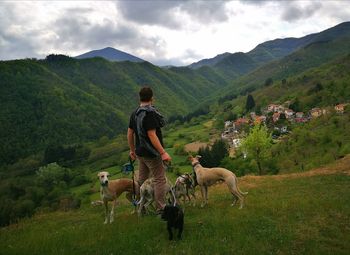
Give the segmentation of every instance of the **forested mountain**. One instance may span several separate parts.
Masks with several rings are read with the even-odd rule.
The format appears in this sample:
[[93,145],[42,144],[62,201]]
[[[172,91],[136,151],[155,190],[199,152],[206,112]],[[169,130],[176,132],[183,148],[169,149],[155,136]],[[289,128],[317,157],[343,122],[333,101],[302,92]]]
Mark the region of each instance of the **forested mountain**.
[[168,117],[173,114],[183,114],[193,109],[209,94],[226,85],[227,81],[212,70],[208,70],[205,75],[187,68],[183,71],[177,70],[165,70],[146,62],[139,63],[125,62],[111,62],[101,58],[95,58],[78,60],[61,55],[50,55],[44,60],[21,60],[0,62],[0,113],[1,118],[0,127],[1,131],[0,140],[0,163],[12,163],[21,158],[43,150],[49,145],[66,144],[73,144],[97,139],[103,136],[111,137],[126,131],[129,115],[138,105],[138,92],[141,86],[148,84],[154,89],[157,107]]
[[94,50],[80,55],[75,57],[75,58],[80,59],[90,58],[99,57],[105,58],[107,60],[112,61],[116,61],[118,62],[123,61],[140,62],[144,62],[145,60],[139,58],[128,53],[115,49],[111,47],[106,47],[106,48],[98,50]]
[[282,58],[306,46],[311,44],[326,43],[342,37],[346,37],[350,36],[350,22],[345,22],[338,25],[318,33],[312,34],[299,38],[288,38],[271,40],[260,44],[250,51],[246,53],[226,53],[218,55],[214,58],[202,60],[192,64],[188,67],[195,69],[205,66],[213,67],[217,71],[230,76],[234,75],[237,77],[248,73],[257,67]]
[[[287,80],[292,76],[311,68],[320,66],[335,59],[345,56],[350,53],[350,36],[345,36],[332,40],[312,43],[279,60],[273,61],[256,69],[253,71],[235,80],[228,86],[218,93],[223,97],[229,98],[239,94],[243,95],[258,88],[265,86],[270,85],[274,82],[279,82],[282,80]],[[214,97],[218,97],[217,93]]]
[[213,58],[203,59],[197,62],[193,63],[188,66],[190,68],[195,69],[199,68],[203,66],[213,66],[223,59],[233,54],[226,52],[226,53],[220,54]]

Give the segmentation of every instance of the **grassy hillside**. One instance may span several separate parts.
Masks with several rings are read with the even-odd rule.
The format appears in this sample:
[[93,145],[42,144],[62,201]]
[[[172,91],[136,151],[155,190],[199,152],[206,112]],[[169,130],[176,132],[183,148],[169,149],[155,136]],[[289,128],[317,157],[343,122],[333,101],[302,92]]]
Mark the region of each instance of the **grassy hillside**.
[[[132,206],[123,198],[117,210],[116,221],[110,225],[103,225],[103,208],[93,208],[86,204],[77,211],[38,214],[31,219],[23,220],[17,224],[0,229],[0,254],[62,254],[140,254],[206,254],[347,254],[350,248],[349,225],[350,205],[350,157],[348,156],[332,165],[300,174],[261,177],[249,176],[238,179],[241,190],[248,191],[245,207],[241,210],[230,206],[231,199],[224,184],[215,185],[209,189],[209,205],[205,208],[185,206],[185,228],[182,240],[169,242],[167,238],[166,223],[152,215],[139,218],[135,215],[131,215]],[[98,195],[94,194],[91,199],[95,199]]]

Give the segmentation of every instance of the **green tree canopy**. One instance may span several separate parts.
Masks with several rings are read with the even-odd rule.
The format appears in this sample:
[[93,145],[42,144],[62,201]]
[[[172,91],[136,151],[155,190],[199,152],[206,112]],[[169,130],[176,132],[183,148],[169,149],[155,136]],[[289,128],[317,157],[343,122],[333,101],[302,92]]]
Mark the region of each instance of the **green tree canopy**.
[[255,101],[252,95],[250,93],[247,97],[246,104],[246,112],[248,112],[255,107]]
[[263,171],[262,168],[262,164],[263,160],[267,158],[269,156],[270,148],[272,144],[272,140],[271,135],[268,131],[267,127],[263,125],[255,125],[251,130],[249,134],[243,141],[242,145],[242,149],[247,152],[248,156],[252,156],[255,160],[257,164],[259,175],[261,175]]

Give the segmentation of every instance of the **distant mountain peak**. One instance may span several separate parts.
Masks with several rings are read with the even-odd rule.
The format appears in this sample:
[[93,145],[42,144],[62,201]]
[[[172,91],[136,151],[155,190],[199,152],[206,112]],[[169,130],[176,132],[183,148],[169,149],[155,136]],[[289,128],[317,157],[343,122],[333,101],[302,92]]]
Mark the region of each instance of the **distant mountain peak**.
[[105,47],[105,48],[97,50],[93,50],[75,57],[75,58],[80,59],[92,58],[97,57],[101,57],[106,59],[110,61],[114,61],[119,62],[123,61],[140,62],[144,62],[146,61],[130,54],[116,49],[111,47]]

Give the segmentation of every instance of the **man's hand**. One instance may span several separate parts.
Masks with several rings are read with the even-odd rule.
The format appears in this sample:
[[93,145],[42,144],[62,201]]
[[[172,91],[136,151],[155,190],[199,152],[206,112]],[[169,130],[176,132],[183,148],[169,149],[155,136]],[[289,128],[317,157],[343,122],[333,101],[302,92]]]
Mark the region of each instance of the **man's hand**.
[[169,154],[165,151],[162,153],[161,154],[162,161],[165,161],[170,162],[172,159]]
[[130,151],[129,154],[129,155],[131,159],[132,160],[136,160],[136,155],[134,151]]

